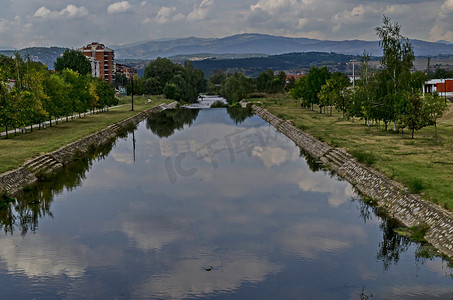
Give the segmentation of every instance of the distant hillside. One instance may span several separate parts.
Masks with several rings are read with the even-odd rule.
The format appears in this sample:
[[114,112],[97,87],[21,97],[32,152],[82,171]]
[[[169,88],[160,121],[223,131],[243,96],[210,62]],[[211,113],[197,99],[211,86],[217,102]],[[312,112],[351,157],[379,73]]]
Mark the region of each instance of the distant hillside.
[[[166,40],[157,40],[131,44],[115,48],[115,53],[117,58],[153,59],[157,57],[169,57],[177,55],[188,55],[200,53],[221,54],[229,53],[238,54],[260,53],[270,55],[275,55],[296,52],[332,52],[349,55],[360,55],[365,50],[375,56],[380,56],[382,52],[377,41],[364,41],[358,40],[336,41],[331,41],[303,38],[292,38],[259,34],[241,34],[223,38],[199,38],[193,37],[189,38]],[[435,43],[417,40],[411,40],[416,56],[434,56],[442,54],[449,54],[453,53],[453,44],[442,41]]]
[[[49,69],[53,69],[54,62],[56,61],[56,58],[60,56],[67,48],[57,47],[52,47],[48,48],[44,47],[33,47],[29,48],[26,48],[18,51],[23,58],[30,54],[31,60],[35,61],[39,61],[47,65]],[[0,50],[0,55],[12,56],[17,50]]]
[[209,77],[215,70],[222,70],[230,73],[241,72],[248,76],[254,77],[258,76],[260,72],[270,69],[277,71],[284,71],[290,73],[297,73],[306,72],[312,66],[326,66],[332,71],[339,71],[347,73],[352,72],[352,65],[349,61],[353,60],[360,61],[360,57],[353,55],[349,55],[321,52],[308,52],[306,53],[293,53],[264,57],[237,59],[209,59],[201,61],[196,61],[192,62],[195,68],[201,69],[205,73],[205,77]]

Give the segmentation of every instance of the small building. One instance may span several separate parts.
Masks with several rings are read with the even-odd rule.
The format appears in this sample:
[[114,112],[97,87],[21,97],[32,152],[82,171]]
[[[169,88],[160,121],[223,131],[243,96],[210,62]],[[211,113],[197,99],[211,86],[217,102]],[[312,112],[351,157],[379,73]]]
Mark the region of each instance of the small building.
[[123,74],[124,74],[127,79],[131,79],[133,76],[137,74],[137,69],[127,65],[116,63],[115,64],[115,73],[119,72]]
[[453,97],[453,79],[433,79],[424,83],[423,88],[423,94],[437,92],[440,96],[449,98]]

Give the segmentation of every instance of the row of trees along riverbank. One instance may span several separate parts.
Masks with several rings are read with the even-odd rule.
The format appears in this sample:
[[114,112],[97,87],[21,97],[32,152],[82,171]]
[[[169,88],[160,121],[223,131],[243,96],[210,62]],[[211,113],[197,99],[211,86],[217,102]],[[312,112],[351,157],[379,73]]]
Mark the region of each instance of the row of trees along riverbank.
[[[117,100],[114,96],[114,90],[108,83],[101,79],[92,77],[90,63],[80,51],[68,50],[55,62],[56,73],[51,73],[43,63],[31,61],[29,57],[23,58],[17,53],[14,58],[0,55],[0,126],[7,130],[30,126],[30,130],[33,130],[32,124],[40,124],[49,120],[52,127],[52,120],[64,117],[68,120],[69,116],[105,108],[117,104]],[[8,82],[15,83],[7,85]]]

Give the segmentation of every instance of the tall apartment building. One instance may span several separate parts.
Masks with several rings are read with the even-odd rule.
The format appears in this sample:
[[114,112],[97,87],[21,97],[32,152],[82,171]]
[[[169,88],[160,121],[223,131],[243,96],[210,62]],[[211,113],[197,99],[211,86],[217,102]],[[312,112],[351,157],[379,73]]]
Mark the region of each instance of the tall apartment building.
[[111,84],[113,83],[114,77],[114,50],[107,47],[103,44],[96,42],[94,42],[80,49],[89,59],[92,65],[92,75],[95,77],[99,77],[103,78]]

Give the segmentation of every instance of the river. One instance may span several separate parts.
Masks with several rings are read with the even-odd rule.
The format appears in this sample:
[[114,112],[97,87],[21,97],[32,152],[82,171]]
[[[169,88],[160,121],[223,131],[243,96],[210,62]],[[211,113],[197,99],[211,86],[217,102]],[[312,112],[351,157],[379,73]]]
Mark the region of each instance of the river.
[[88,158],[80,158],[54,177],[27,189],[16,203],[0,212],[0,220],[4,233],[0,239],[0,267],[1,299],[304,299],[441,299],[449,299],[453,294],[452,265],[438,257],[424,258],[425,245],[411,241],[394,233],[397,223],[387,217],[375,207],[367,205],[348,183],[342,180],[305,155],[294,143],[257,116],[248,115],[244,109],[166,110],[140,123],[135,131],[96,151]]

